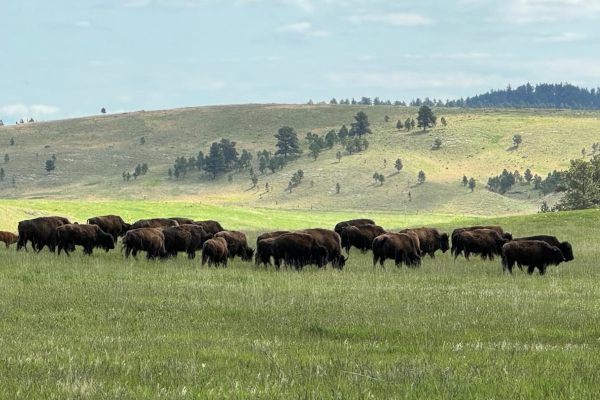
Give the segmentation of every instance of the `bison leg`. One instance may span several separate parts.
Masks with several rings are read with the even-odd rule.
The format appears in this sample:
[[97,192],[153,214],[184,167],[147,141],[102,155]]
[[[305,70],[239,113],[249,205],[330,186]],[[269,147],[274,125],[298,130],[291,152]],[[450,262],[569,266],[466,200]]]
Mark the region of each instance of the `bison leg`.
[[464,250],[464,255],[465,259],[469,260],[470,253],[469,250],[465,249]]
[[547,266],[544,264],[545,265],[538,266],[539,272],[540,270],[540,275],[545,275]]
[[534,273],[536,266],[534,265],[530,266],[529,265],[527,273],[530,275],[532,275]]

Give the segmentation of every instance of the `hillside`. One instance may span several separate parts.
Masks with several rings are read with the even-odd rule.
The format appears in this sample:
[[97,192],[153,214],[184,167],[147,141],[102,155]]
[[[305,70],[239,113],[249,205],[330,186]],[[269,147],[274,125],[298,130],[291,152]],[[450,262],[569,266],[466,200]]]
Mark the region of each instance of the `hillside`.
[[[483,188],[489,176],[499,174],[504,168],[523,171],[528,168],[543,177],[555,168],[565,168],[571,159],[581,157],[581,150],[599,139],[599,111],[434,109],[437,116],[446,118],[448,125],[425,132],[415,131],[409,133],[395,130],[396,120],[416,117],[417,109],[410,107],[245,105],[194,108],[100,116],[69,120],[0,127],[0,154],[9,154],[10,162],[2,164],[7,176],[0,184],[0,197],[5,199],[100,200],[140,200],[169,201],[268,208],[332,210],[381,210],[408,213],[430,213],[476,215],[504,215],[536,212],[541,201],[540,195],[529,186],[516,187],[504,197]],[[213,181],[197,172],[188,174],[185,180],[168,180],[167,172],[178,156],[194,156],[201,150],[207,153],[210,143],[225,138],[237,141],[239,151],[275,150],[274,134],[283,125],[295,127],[305,151],[303,155],[280,171],[260,175],[258,187],[252,190],[248,172],[234,173],[230,184],[226,174]],[[365,152],[353,155],[345,154],[340,163],[334,157],[340,146],[324,151],[316,161],[308,156],[305,134],[309,131],[321,134],[351,123],[355,114],[362,110],[369,115],[374,133],[368,137],[371,147]],[[123,182],[121,174],[144,162],[149,165],[149,173],[135,181]],[[291,193],[284,191],[291,176],[298,168],[305,172],[304,183]],[[459,183],[464,174],[475,177],[478,185],[473,194]],[[44,169],[45,163],[54,153],[57,157],[56,170],[48,174]],[[523,144],[516,150],[512,149],[512,135],[522,134]],[[375,184],[372,176],[376,171],[387,176],[384,185]],[[394,162],[400,156],[405,167],[398,175],[394,169]],[[420,169],[428,175],[423,185],[415,185]],[[432,143],[437,136],[444,142],[440,150],[431,150]],[[335,184],[340,182],[341,194],[335,194]],[[264,194],[264,184],[268,182],[272,190]],[[389,115],[391,121],[384,123],[384,115]],[[147,143],[140,145],[142,135]]]

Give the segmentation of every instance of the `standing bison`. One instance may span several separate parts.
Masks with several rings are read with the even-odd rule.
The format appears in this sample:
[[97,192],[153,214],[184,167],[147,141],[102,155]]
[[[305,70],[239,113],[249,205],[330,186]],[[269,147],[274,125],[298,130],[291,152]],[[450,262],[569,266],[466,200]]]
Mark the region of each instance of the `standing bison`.
[[147,259],[154,259],[158,257],[164,258],[167,255],[165,247],[165,238],[161,229],[155,228],[141,228],[128,231],[123,240],[123,247],[127,259],[131,253],[136,258],[138,252],[143,251],[147,253]]
[[242,261],[251,261],[254,254],[254,249],[248,246],[246,235],[242,232],[236,231],[223,231],[216,234],[215,237],[220,237],[225,239],[227,243],[228,249],[228,257],[233,259],[237,256],[241,257]]
[[131,229],[151,228],[162,229],[172,227],[179,226],[178,222],[172,219],[164,218],[155,218],[151,219],[143,219],[135,222],[131,227]]
[[193,224],[200,225],[207,233],[211,234],[216,235],[216,234],[225,230],[218,221],[208,220],[206,221],[197,221]]
[[196,225],[185,224],[180,226],[163,229],[163,233],[165,242],[165,249],[168,257],[176,257],[179,252],[183,252],[187,253],[189,259],[194,259],[197,251],[201,250],[204,243],[213,237],[211,234],[207,234],[200,226]]
[[194,220],[188,218],[180,217],[174,217],[168,219],[175,221],[180,225],[185,225],[194,224]]
[[67,218],[54,216],[52,217],[39,217],[34,219],[21,221],[18,225],[19,239],[17,246],[17,251],[24,247],[27,251],[27,242],[30,241],[34,250],[35,250],[39,253],[46,245],[52,253],[54,252],[56,247],[56,230],[59,226],[71,223]]
[[107,215],[105,216],[100,216],[91,218],[87,220],[87,224],[94,225],[98,226],[103,231],[113,236],[114,240],[115,244],[120,236],[121,237],[125,235],[127,231],[131,229],[132,225],[125,222],[120,216],[114,215]]
[[456,241],[455,259],[462,253],[464,253],[465,259],[469,259],[470,254],[479,254],[483,260],[487,258],[493,260],[495,255],[502,255],[502,248],[508,241],[508,240],[500,236],[497,231],[486,229],[478,229],[480,230],[465,231],[458,234]]
[[273,254],[272,250],[273,244],[276,239],[282,235],[276,236],[278,237],[265,238],[259,241],[257,247],[255,255],[255,265],[258,266],[262,264],[266,267],[271,264],[271,258]]
[[353,226],[370,225],[375,225],[374,221],[370,219],[353,219],[355,220],[344,221],[340,222],[335,226],[334,231],[340,235],[345,227]]
[[19,240],[19,236],[16,235],[10,232],[0,231],[0,242],[4,242],[6,246],[6,248],[9,248],[11,244],[17,243]]
[[372,244],[373,258],[373,267],[376,267],[377,262],[379,262],[381,267],[384,267],[385,260],[390,259],[395,260],[395,264],[398,268],[403,262],[408,266],[419,266],[421,261],[418,253],[418,249],[415,244],[414,239],[407,234],[399,233],[386,233],[388,234],[381,235],[374,239]]
[[444,253],[450,249],[449,241],[449,237],[447,233],[440,233],[438,229],[432,228],[424,228],[405,229],[400,232],[401,233],[413,232],[418,235],[421,254],[428,254],[431,258],[435,258],[435,251],[440,250]]
[[265,239],[275,238],[280,236],[284,234],[291,233],[291,231],[273,231],[275,232],[270,232],[264,233],[258,236],[256,242],[257,248],[258,248],[260,241],[264,240]]
[[333,267],[341,269],[344,267],[347,260],[342,254],[341,239],[339,235],[335,232],[330,230],[317,228],[313,229],[307,229],[296,232],[299,233],[303,233],[312,236],[318,244],[326,249],[328,253],[328,261],[331,262]]
[[352,246],[364,252],[371,250],[373,241],[376,237],[386,233],[386,232],[381,226],[373,225],[361,225],[357,226],[348,226],[343,229],[341,235],[341,244],[348,254]]
[[82,246],[84,254],[92,256],[94,248],[102,248],[107,252],[115,247],[113,236],[105,232],[98,225],[80,224],[66,224],[60,226],[56,229],[56,233],[58,250],[58,256],[63,249],[69,257],[69,251],[75,248],[75,246]]
[[306,265],[315,264],[320,268],[327,264],[328,258],[328,253],[327,248],[323,246],[311,235],[303,233],[288,233],[273,239],[271,250],[276,268],[279,269],[282,261],[300,271]]
[[515,261],[520,267],[523,265],[528,266],[528,273],[532,275],[537,267],[541,275],[545,274],[548,265],[557,265],[565,261],[565,257],[559,248],[551,245],[543,241],[535,241],[537,240],[528,241],[524,240],[511,242],[504,245],[502,251],[502,260],[503,270],[507,269],[512,275],[512,271]]
[[480,230],[484,229],[494,231],[500,236],[505,239],[512,240],[512,236],[509,232],[504,232],[503,228],[499,226],[471,226],[473,227],[458,228],[453,231],[451,237],[452,246],[451,249],[451,254],[455,254],[457,248],[456,243],[460,233],[467,231],[473,231]]
[[566,262],[574,260],[573,249],[572,251],[572,246],[569,242],[565,241],[566,242],[560,242],[555,236],[543,235],[539,235],[537,236],[533,236],[514,239],[514,241],[529,241],[533,240],[545,242],[552,246],[559,248],[563,254]]
[[213,265],[217,266],[221,265],[226,268],[228,261],[228,248],[227,241],[222,237],[216,237],[206,241],[203,246],[202,257],[202,263],[203,267],[207,261],[209,267]]

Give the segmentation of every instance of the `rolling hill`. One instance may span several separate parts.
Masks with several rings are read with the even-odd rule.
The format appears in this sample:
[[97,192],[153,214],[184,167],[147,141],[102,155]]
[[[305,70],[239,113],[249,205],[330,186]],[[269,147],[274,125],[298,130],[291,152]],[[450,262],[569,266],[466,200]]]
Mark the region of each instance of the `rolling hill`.
[[[437,116],[446,118],[448,126],[425,131],[396,131],[396,121],[416,117],[417,109],[410,107],[259,105],[206,107],[98,116],[76,119],[0,127],[0,155],[9,154],[9,162],[2,164],[7,176],[0,184],[0,198],[7,199],[101,201],[177,201],[204,205],[315,210],[374,210],[399,212],[407,214],[424,213],[473,215],[505,215],[537,212],[542,199],[552,204],[559,198],[553,195],[544,199],[530,186],[516,186],[505,197],[484,189],[488,177],[499,174],[504,168],[523,171],[528,168],[542,176],[555,169],[567,168],[570,159],[581,157],[581,148],[588,148],[599,138],[599,111],[455,109],[434,109]],[[274,150],[276,129],[286,125],[295,127],[305,153],[280,171],[259,175],[258,188],[252,189],[248,172],[232,173],[233,181],[229,183],[227,174],[212,180],[197,172],[189,173],[185,179],[168,179],[167,172],[178,156],[195,156],[200,149],[206,154],[211,143],[226,138],[236,141],[239,150]],[[305,134],[310,131],[323,135],[329,131],[351,123],[359,110],[369,114],[373,132],[368,138],[370,145],[367,151],[352,155],[345,153],[340,163],[334,158],[341,145],[323,152],[316,161],[309,156]],[[135,181],[124,182],[121,177],[123,171],[132,172],[138,163],[148,163],[149,173]],[[306,176],[303,183],[290,193],[285,190],[292,174],[301,168]],[[463,175],[477,179],[477,187],[473,193],[459,183]],[[48,174],[44,169],[45,163],[54,153],[57,157],[56,169]],[[512,136],[522,134],[523,142],[518,149],[512,148]],[[375,172],[383,173],[387,179],[382,186],[371,178]],[[427,180],[423,185],[416,184],[419,170],[426,172]],[[402,159],[405,168],[397,174],[393,162],[398,158]],[[430,149],[436,137],[444,142],[439,150]],[[340,195],[335,192],[336,182],[341,184]],[[272,191],[264,192],[265,183],[269,183]],[[140,137],[145,137],[145,145],[140,144]],[[383,122],[386,114],[391,121]],[[254,155],[254,170],[258,161]]]

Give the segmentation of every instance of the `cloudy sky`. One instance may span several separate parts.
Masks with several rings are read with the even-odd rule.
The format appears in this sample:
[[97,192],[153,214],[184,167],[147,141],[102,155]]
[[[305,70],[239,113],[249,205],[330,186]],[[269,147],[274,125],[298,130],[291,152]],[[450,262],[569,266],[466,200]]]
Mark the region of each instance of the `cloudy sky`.
[[600,86],[600,53],[596,44],[600,31],[600,0],[148,0],[25,0],[3,2],[0,29],[0,119],[12,124],[18,118],[54,119],[97,114],[102,106],[110,112],[161,109],[189,106],[241,103],[291,103],[366,96],[408,101],[415,97],[452,98],[471,95],[512,84],[566,81],[591,88]]

